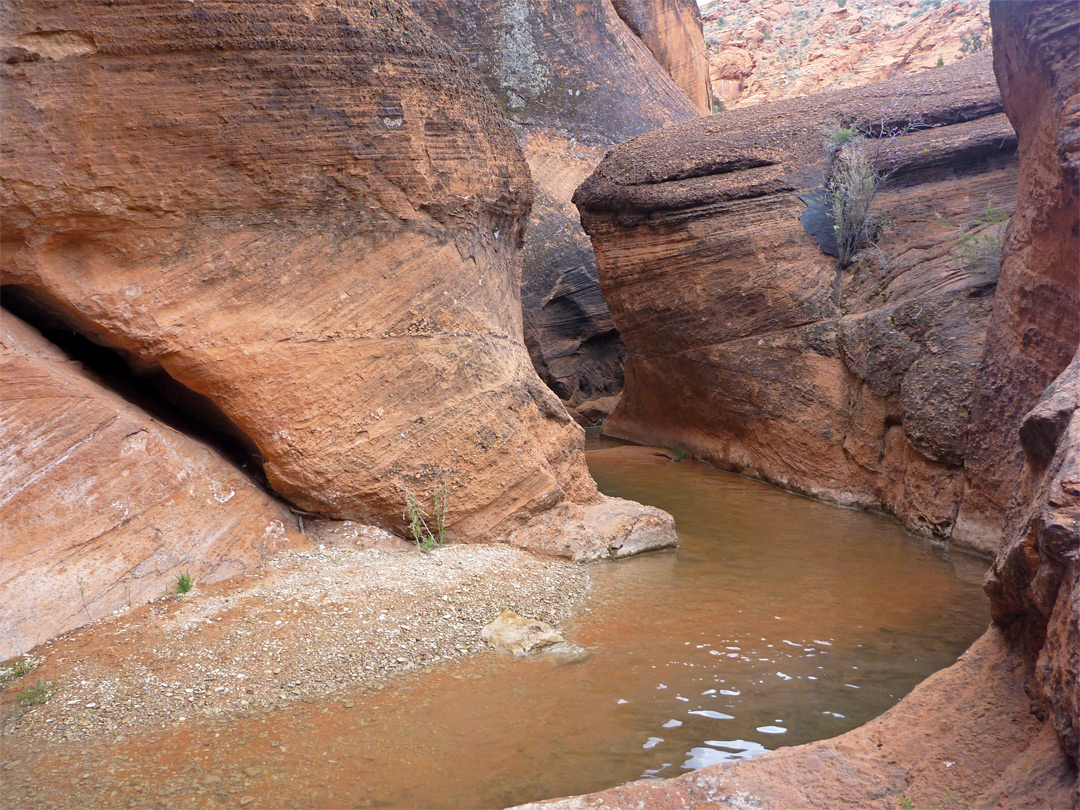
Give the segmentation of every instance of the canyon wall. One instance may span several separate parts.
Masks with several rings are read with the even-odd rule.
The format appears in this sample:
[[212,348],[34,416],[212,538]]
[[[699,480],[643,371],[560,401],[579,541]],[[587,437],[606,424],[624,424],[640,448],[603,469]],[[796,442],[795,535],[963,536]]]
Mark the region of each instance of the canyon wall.
[[[1015,207],[1017,177],[1016,140],[1001,105],[988,53],[920,76],[726,112],[639,138],[613,150],[574,196],[597,253],[602,288],[629,351],[624,394],[604,428],[611,435],[647,444],[681,445],[699,458],[805,493],[852,506],[883,506],[921,534],[950,537],[964,489],[970,409],[998,272],[996,256],[968,258],[964,244],[989,245],[1002,237],[1000,218]],[[848,268],[839,267],[824,187],[833,137],[844,128],[885,130],[885,137],[867,139],[864,149],[887,177],[873,208],[888,223]]]
[[[978,396],[991,397],[981,375],[1007,365],[1003,358],[1014,357],[1017,387],[994,386],[1000,409],[997,418],[972,422],[971,432],[982,440],[992,440],[1014,476],[1002,547],[985,582],[993,614],[993,626],[952,666],[930,677],[881,717],[837,738],[771,752],[745,762],[716,765],[669,780],[640,781],[591,795],[540,803],[546,810],[583,810],[594,807],[677,808],[708,807],[768,810],[852,807],[893,810],[905,799],[914,807],[964,806],[977,810],[1071,810],[1079,802],[1077,672],[1080,667],[1080,364],[1075,327],[1080,314],[1080,213],[1076,207],[1080,177],[1080,63],[1076,33],[1080,20],[1075,2],[1017,3],[996,0],[989,6],[994,24],[994,58],[1005,104],[1020,140],[1020,177],[1017,207],[1004,248],[1001,280],[990,319],[985,355],[979,366]],[[1054,367],[1059,373],[1018,418],[1007,418],[1022,398]],[[1036,300],[1060,320],[1037,311]],[[1062,349],[1071,350],[1071,361],[1061,362]],[[1019,447],[1021,468],[1012,467]]]
[[[698,116],[701,106],[679,88],[702,85],[707,81],[699,19],[693,0],[652,0],[612,4],[611,0],[594,0],[573,4],[544,0],[412,0],[413,5],[443,39],[464,55],[485,80],[517,134],[533,176],[535,199],[525,236],[522,293],[525,339],[536,369],[547,384],[585,422],[588,414],[611,409],[605,403],[621,389],[624,350],[597,283],[595,259],[570,198],[575,188],[594,169],[607,147],[648,131]],[[671,76],[652,53],[673,70]]]
[[[620,554],[674,541],[670,518],[657,510],[600,497],[584,465],[582,432],[535,374],[523,343],[519,292],[522,237],[532,198],[529,172],[513,133],[469,63],[432,33],[405,0],[284,4],[271,2],[76,3],[24,0],[11,3],[3,17],[3,280],[5,295],[122,356],[144,388],[167,393],[188,415],[229,434],[252,454],[271,488],[299,511],[376,525],[405,535],[405,492],[429,509],[438,493],[447,495],[450,540],[535,543],[576,558]],[[537,539],[537,518],[551,531]],[[31,433],[11,438],[24,447]]]
[[994,621],[1005,629],[1012,644],[1035,661],[1027,689],[1052,724],[1075,769],[1080,752],[1077,672],[1080,668],[1080,321],[1080,38],[1080,12],[1074,2],[1027,3],[992,2],[995,66],[1007,112],[1019,136],[1021,168],[1018,204],[1003,258],[1002,275],[977,386],[972,434],[978,444],[977,465],[972,465],[971,487],[983,496],[978,502],[1005,512],[1005,542],[986,580]]
[[612,0],[615,10],[635,35],[643,41],[657,60],[702,114],[711,113],[711,88],[709,80],[708,61],[700,9],[696,1],[680,0]]
[[990,546],[1020,495],[1016,485],[1024,465],[1024,454],[1017,437],[1021,421],[1046,387],[1070,362],[1080,339],[1080,304],[1077,184],[1077,66],[1079,46],[1075,25],[1069,37],[1069,16],[1059,9],[1056,17],[1038,3],[1039,14],[1027,14],[1032,9],[1000,5],[994,15],[1008,29],[995,35],[995,68],[1008,115],[1018,133],[1021,164],[1018,210],[1011,223],[991,324],[973,398],[965,494],[955,533],[959,541],[972,545]]
[[163,585],[175,585],[175,576],[183,571],[201,585],[239,574],[281,549],[304,542],[292,515],[214,450],[168,426],[108,388],[23,321],[5,311],[0,315],[0,428],[5,439],[0,454],[0,513],[4,526],[0,549],[0,658],[7,659],[75,626],[162,595]]

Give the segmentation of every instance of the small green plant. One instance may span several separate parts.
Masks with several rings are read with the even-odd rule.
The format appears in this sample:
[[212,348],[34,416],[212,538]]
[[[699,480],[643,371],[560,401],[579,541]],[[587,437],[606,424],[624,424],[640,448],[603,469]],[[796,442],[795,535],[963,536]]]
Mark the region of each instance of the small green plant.
[[847,0],[837,0],[837,5],[841,8],[845,7],[847,2]]
[[961,34],[960,39],[961,45],[960,50],[964,53],[976,53],[981,51],[989,45],[989,39],[984,37],[984,33],[979,31],[969,32],[970,33]]
[[47,702],[52,697],[54,693],[42,679],[38,678],[35,684],[26,688],[17,695],[18,702],[25,707],[41,705]]
[[684,447],[677,443],[673,444],[669,448],[674,462],[678,462],[683,460],[688,457],[688,452]]
[[964,232],[959,237],[956,257],[966,272],[996,274],[1000,269],[1002,247],[1010,215],[990,202],[982,216],[968,223]]
[[918,119],[896,123],[896,110],[883,107],[879,121],[837,129],[825,147],[826,155],[831,158],[826,185],[828,209],[833,221],[837,253],[841,267],[849,267],[860,248],[870,244],[878,232],[888,224],[888,216],[873,213],[873,207],[878,191],[902,165],[897,140],[903,136],[928,126]]
[[194,584],[189,572],[184,572],[176,575],[176,582],[174,586],[176,593],[180,595],[184,595],[191,591]]
[[943,57],[939,56],[937,60],[936,65],[938,67],[943,67],[945,63]]
[[405,505],[403,517],[408,521],[409,530],[414,542],[421,551],[427,552],[445,543],[446,524],[448,508],[448,492],[444,485],[432,495],[432,514],[430,518],[434,520],[434,530],[428,525],[429,515],[416,497],[406,489],[405,494]]
[[6,685],[20,679],[24,678],[36,669],[39,661],[28,655],[16,661],[11,665],[0,670],[0,685]]
[[[918,810],[965,810],[967,804],[962,804],[952,795],[947,793],[943,796],[941,805],[936,805],[932,804],[923,806]],[[913,799],[904,795],[899,802],[899,810],[916,810],[916,806]]]

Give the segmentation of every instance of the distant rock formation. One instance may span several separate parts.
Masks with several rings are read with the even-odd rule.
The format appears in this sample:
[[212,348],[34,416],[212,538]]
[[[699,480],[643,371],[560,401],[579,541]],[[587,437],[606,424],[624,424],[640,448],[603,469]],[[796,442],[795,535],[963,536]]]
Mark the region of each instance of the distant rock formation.
[[704,39],[701,12],[696,0],[612,0],[615,10],[635,35],[645,43],[653,55],[702,114],[711,113],[711,91],[708,68],[708,56]]
[[612,4],[611,0],[587,0],[574,4],[549,0],[411,0],[438,34],[466,57],[486,81],[518,135],[535,183],[535,200],[525,236],[522,293],[525,339],[535,367],[544,380],[582,421],[621,389],[625,352],[597,284],[595,259],[570,199],[575,188],[593,170],[607,147],[648,131],[696,117],[703,108],[696,89],[693,102],[681,88],[697,88],[708,80],[701,54],[704,45],[694,0],[645,0]]
[[7,659],[73,627],[160,596],[178,573],[188,573],[197,586],[244,572],[286,546],[305,542],[291,513],[213,450],[169,427],[108,388],[23,321],[4,311],[0,317],[0,424],[4,438],[0,454],[0,594],[1,657]]
[[710,76],[716,97],[728,108],[812,94],[886,80],[948,65],[990,46],[990,28],[986,0],[853,0],[845,4],[807,0],[745,0],[736,4],[713,3],[705,7],[705,32],[709,45]]
[[[1009,213],[1016,202],[1016,141],[1001,105],[988,53],[933,72],[858,88],[723,113],[639,138],[613,150],[575,196],[598,257],[602,287],[629,351],[625,391],[604,429],[612,435],[651,445],[681,444],[699,458],[848,506],[882,505],[920,533],[949,538],[964,489],[969,413],[997,276],[995,260],[970,262],[961,246],[1001,237],[1002,226],[987,220],[987,208]],[[866,148],[890,177],[873,204],[888,225],[850,267],[839,269],[823,189],[833,137],[844,128],[882,128],[902,134],[867,141]]]
[[[405,0],[298,3],[251,2],[73,3],[15,0],[3,14],[3,284],[74,331],[122,355],[150,386],[160,380],[179,390],[185,407],[229,431],[255,454],[271,488],[300,510],[406,533],[403,506],[407,490],[428,510],[435,493],[446,492],[450,540],[507,540],[551,510],[587,525],[566,554],[603,554],[626,541],[626,520],[599,525],[604,502],[584,466],[582,432],[534,372],[521,338],[520,269],[522,236],[532,197],[528,170],[513,133],[466,60],[436,37]],[[669,516],[632,504],[653,538],[658,513],[668,522],[663,544],[675,543]]]

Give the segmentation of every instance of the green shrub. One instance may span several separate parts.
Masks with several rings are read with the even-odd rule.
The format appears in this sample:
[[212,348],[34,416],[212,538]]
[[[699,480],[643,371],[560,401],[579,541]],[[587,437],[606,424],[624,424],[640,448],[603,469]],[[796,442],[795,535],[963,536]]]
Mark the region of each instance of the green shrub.
[[428,524],[429,515],[416,497],[406,489],[405,494],[405,504],[403,516],[408,522],[409,531],[414,542],[421,551],[427,552],[445,543],[446,522],[448,510],[448,490],[443,486],[432,495],[432,516],[434,523],[434,531]]
[[981,51],[988,46],[989,42],[988,38],[984,38],[983,32],[975,32],[965,33],[960,36],[961,46],[960,50],[964,53],[976,53]]
[[0,685],[5,685],[11,683],[16,680],[24,678],[38,667],[38,661],[31,656],[27,655],[7,667],[0,669]]
[[669,449],[672,455],[673,462],[678,462],[687,458],[688,454],[687,450],[679,444],[675,442]]
[[829,207],[833,220],[839,261],[842,267],[850,265],[856,252],[873,238],[879,226],[873,215],[872,206],[883,179],[875,170],[861,135],[853,138],[841,148],[834,159],[827,186]]
[[902,165],[898,138],[929,126],[916,117],[906,122],[897,122],[897,111],[885,107],[879,120],[836,129],[826,142],[825,152],[831,159],[826,182],[826,193],[828,209],[833,221],[838,256],[841,267],[849,266],[858,250],[871,242],[880,228],[888,222],[887,218],[874,214],[873,205],[878,191]]

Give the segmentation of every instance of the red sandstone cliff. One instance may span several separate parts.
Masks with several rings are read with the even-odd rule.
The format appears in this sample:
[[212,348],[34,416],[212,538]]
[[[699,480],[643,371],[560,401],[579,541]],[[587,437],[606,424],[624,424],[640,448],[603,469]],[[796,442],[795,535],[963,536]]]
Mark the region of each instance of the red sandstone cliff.
[[1005,543],[986,581],[995,622],[1005,628],[1013,644],[1035,660],[1029,691],[1049,718],[1075,768],[1080,754],[1077,672],[1080,668],[1080,313],[1080,38],[1080,15],[1074,2],[1047,2],[1025,5],[991,2],[995,33],[995,67],[1006,107],[1020,140],[1021,177],[1017,208],[1003,258],[1002,276],[979,376],[971,434],[980,448],[970,474],[972,489],[985,496],[976,503],[1007,509]]
[[195,582],[209,583],[240,573],[289,545],[304,542],[289,511],[213,450],[166,425],[111,390],[22,321],[5,311],[0,319],[0,423],[5,441],[0,452],[0,512],[4,525],[0,548],[0,630],[3,641],[0,656],[7,659],[71,628],[159,596],[179,572],[189,573]]
[[689,99],[682,89],[703,87],[707,81],[699,19],[693,0],[646,0],[612,5],[611,0],[594,0],[573,4],[543,0],[411,0],[435,31],[468,59],[492,91],[506,117],[513,123],[534,180],[535,199],[525,235],[522,287],[525,338],[532,360],[542,378],[570,408],[619,393],[625,352],[598,286],[594,255],[570,199],[575,188],[594,169],[607,147],[648,131],[697,116],[702,107],[699,89]]
[[[229,431],[256,455],[271,488],[301,510],[334,518],[364,521],[404,533],[403,504],[406,489],[427,505],[433,493],[446,487],[451,539],[532,543],[574,557],[619,554],[674,541],[670,518],[661,512],[599,496],[583,462],[581,431],[535,374],[521,339],[520,280],[521,239],[532,196],[528,169],[510,128],[468,63],[436,37],[404,0],[286,4],[267,2],[72,3],[24,0],[10,4],[3,17],[3,282],[6,292],[122,356],[147,387],[179,390],[181,406]],[[4,438],[26,454],[37,426],[22,423]],[[35,540],[5,532],[5,547]],[[19,532],[16,513],[4,511],[5,522]],[[536,519],[551,530],[537,538]]]
[[703,115],[711,112],[711,89],[709,80],[708,59],[703,32],[701,13],[696,0],[612,0],[617,13],[630,28],[646,45],[657,60]]
[[[920,76],[723,113],[639,138],[613,150],[575,196],[596,249],[603,288],[629,352],[624,394],[604,429],[613,435],[649,444],[681,444],[697,457],[819,497],[851,505],[881,505],[924,534],[950,536],[964,486],[968,415],[998,271],[994,261],[969,266],[961,252],[963,239],[991,240],[995,227],[983,221],[988,204],[1010,212],[1016,195],[1015,138],[1002,112],[988,53]],[[904,135],[867,143],[890,178],[874,204],[889,225],[844,269],[818,243],[833,234],[821,189],[830,164],[823,146],[839,128],[878,125],[918,123]]]
[[1074,21],[1060,9],[1052,16],[1044,4],[999,4],[993,17],[1008,29],[995,35],[995,69],[1005,102],[1005,110],[1017,131],[1021,164],[1017,212],[1011,223],[993,315],[973,397],[964,499],[955,534],[961,542],[982,545],[998,534],[1015,497],[1025,457],[1017,437],[1021,421],[1045,388],[1071,361],[1080,337],[1080,238],[1077,234],[1080,207],[1077,202],[1078,166],[1077,147],[1080,44]]

